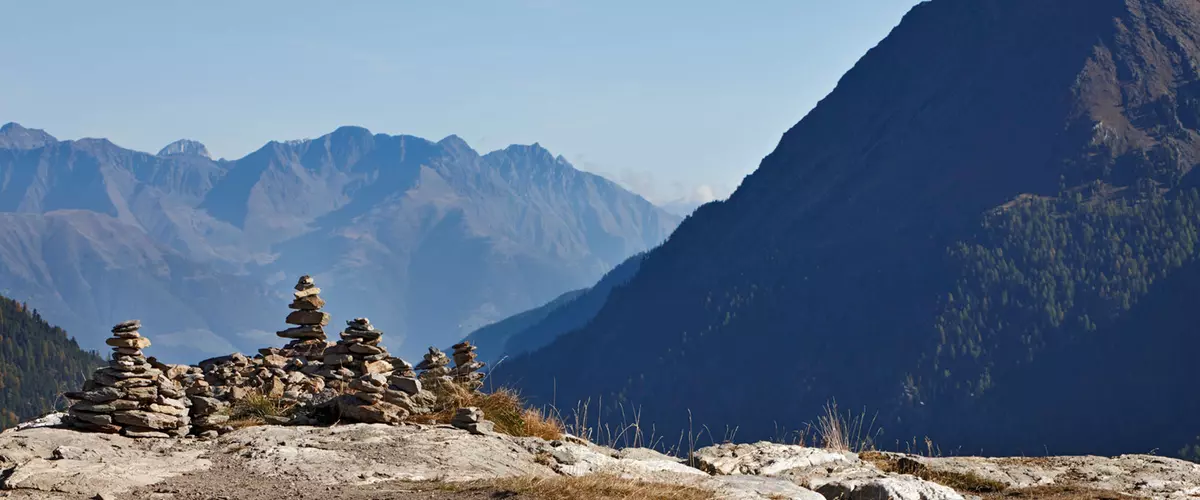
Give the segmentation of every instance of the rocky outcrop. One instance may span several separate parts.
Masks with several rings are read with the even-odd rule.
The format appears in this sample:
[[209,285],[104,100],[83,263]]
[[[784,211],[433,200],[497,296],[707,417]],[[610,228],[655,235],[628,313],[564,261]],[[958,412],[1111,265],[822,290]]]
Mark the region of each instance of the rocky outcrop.
[[936,474],[945,475],[969,475],[1000,483],[1013,490],[1031,489],[1040,487],[1068,485],[1091,490],[1127,493],[1149,498],[1200,498],[1200,464],[1164,457],[1148,455],[1123,455],[1116,457],[1080,456],[1054,457],[1017,457],[997,458],[975,457],[940,457],[934,458],[888,453],[889,458],[912,460]]
[[910,476],[899,475],[879,477],[837,480],[817,486],[816,491],[828,499],[845,500],[963,500],[964,497],[951,488]]
[[1175,459],[1143,455],[1126,455],[1114,458],[1086,456],[1076,457],[1000,458],[966,457],[930,458],[904,454],[875,452],[859,454],[761,442],[752,444],[726,444],[699,449],[693,455],[697,467],[715,475],[747,475],[783,478],[816,491],[830,499],[851,500],[957,500],[987,493],[1038,499],[1053,489],[1103,495],[1124,494],[1156,499],[1200,497],[1200,465]]
[[749,444],[726,444],[700,449],[693,456],[698,468],[717,475],[748,475],[785,478],[792,482],[811,488],[829,498],[844,500],[963,500],[963,496],[948,487],[908,475],[886,473],[853,453],[765,442]]
[[582,476],[592,474],[615,475],[629,480],[685,485],[714,491],[718,499],[761,500],[777,498],[820,500],[820,495],[788,481],[777,478],[712,476],[690,467],[673,458],[653,452],[631,453],[573,441],[556,441],[500,435],[478,436],[447,426],[356,424],[330,427],[264,426],[242,429],[211,440],[181,439],[139,441],[117,435],[87,434],[61,428],[45,427],[0,433],[0,486],[22,499],[77,498],[101,494],[130,498],[186,498],[288,498],[298,488],[319,488],[327,498],[380,498],[380,494],[414,481],[461,482],[512,477]]
[[994,479],[1007,489],[986,494],[986,498],[1043,498],[1038,492],[1051,490],[1087,492],[1097,498],[1132,496],[1157,499],[1192,498],[1200,494],[1200,465],[1153,456],[1012,458],[928,458],[894,454],[863,455],[768,443],[711,446],[694,452],[695,468],[678,458],[641,448],[615,450],[570,437],[553,441],[496,434],[478,435],[449,426],[354,424],[329,427],[261,426],[241,429],[210,440],[180,439],[139,440],[116,434],[86,433],[55,425],[54,417],[33,425],[0,433],[0,487],[13,497],[32,499],[83,498],[101,494],[137,499],[162,498],[299,498],[315,486],[328,498],[375,498],[418,481],[452,483],[503,478],[608,475],[630,480],[708,489],[721,499],[947,500],[981,496],[880,467],[880,459],[913,461],[943,477],[967,475]]

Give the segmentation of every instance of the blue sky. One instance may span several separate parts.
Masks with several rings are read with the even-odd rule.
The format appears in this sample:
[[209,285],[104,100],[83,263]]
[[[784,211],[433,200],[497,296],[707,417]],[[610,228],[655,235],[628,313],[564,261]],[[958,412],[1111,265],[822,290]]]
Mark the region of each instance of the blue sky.
[[271,140],[317,137],[341,125],[362,125],[376,132],[415,135],[434,140],[456,133],[481,152],[536,141],[581,168],[605,175],[660,203],[708,190],[726,196],[774,147],[782,134],[833,88],[841,74],[889,32],[917,0],[593,1],[546,0],[312,1],[151,1],[117,2],[8,2],[0,22],[6,45],[0,53],[0,119],[46,130],[60,138],[107,137],[124,147],[153,152],[173,140],[186,137],[204,142],[216,157],[239,158]]

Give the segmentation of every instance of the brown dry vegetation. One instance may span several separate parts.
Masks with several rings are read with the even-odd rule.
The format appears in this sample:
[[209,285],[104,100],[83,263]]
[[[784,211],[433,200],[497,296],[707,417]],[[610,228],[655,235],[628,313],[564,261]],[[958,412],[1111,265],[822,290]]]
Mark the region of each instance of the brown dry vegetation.
[[503,387],[488,393],[475,392],[453,383],[444,383],[432,388],[438,397],[438,406],[432,414],[416,416],[412,420],[424,423],[449,424],[457,409],[467,407],[479,407],[483,412],[484,418],[494,422],[496,432],[519,437],[537,437],[548,440],[562,439],[564,427],[560,420],[535,408],[527,408],[518,392],[512,389]]
[[[450,381],[431,388],[437,396],[438,402],[433,413],[410,417],[411,422],[430,424],[449,424],[457,410],[464,407],[478,407],[483,411],[486,419],[494,422],[496,432],[519,437],[537,437],[548,440],[562,439],[565,427],[560,420],[537,409],[526,407],[518,392],[509,388],[501,388],[488,393],[474,392]],[[242,428],[277,423],[281,419],[289,419],[299,408],[297,403],[251,391],[244,399],[234,402],[228,411],[231,427]]]
[[651,483],[623,479],[617,476],[601,474],[595,474],[582,477],[563,476],[547,478],[524,477],[508,478],[459,484],[441,484],[442,489],[464,494],[482,491],[493,492],[493,498],[505,498],[510,496],[536,498],[542,500],[573,500],[580,499],[609,500],[709,500],[717,498],[714,492],[680,485]]
[[983,495],[984,500],[999,500],[1003,499],[1024,500],[1149,500],[1145,497],[1123,494],[1110,491],[1071,486],[1043,486],[1028,488],[1016,488],[1000,492],[991,493]]
[[979,476],[975,474],[933,470],[917,461],[907,458],[895,458],[876,451],[869,451],[858,454],[860,458],[873,464],[881,470],[888,472],[913,475],[922,479],[940,484],[965,493],[993,493],[1002,492],[1008,487],[1004,483]]
[[290,418],[297,408],[296,403],[267,395],[255,391],[249,393],[246,397],[233,403],[229,411],[230,420],[229,425],[238,428],[269,424],[272,419]]

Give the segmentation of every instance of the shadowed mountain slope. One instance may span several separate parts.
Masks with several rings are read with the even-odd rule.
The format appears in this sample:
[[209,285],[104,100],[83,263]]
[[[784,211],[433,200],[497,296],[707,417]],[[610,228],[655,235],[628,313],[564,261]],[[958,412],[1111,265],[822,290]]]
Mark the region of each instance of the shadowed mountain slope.
[[507,357],[521,355],[544,347],[560,336],[583,326],[593,318],[601,308],[614,288],[624,285],[635,275],[640,267],[644,254],[638,254],[630,258],[609,272],[591,287],[566,293],[546,304],[474,331],[464,338],[478,347],[477,352],[480,359],[492,366],[494,370],[499,369],[498,362]]
[[[1098,341],[1095,332],[1120,328],[1119,336],[1142,339],[1142,349],[1163,362],[1178,363],[1170,335],[1142,336],[1143,324],[1129,323],[1151,289],[1196,258],[1200,212],[1193,168],[1200,156],[1200,3],[1170,0],[934,0],[916,6],[885,40],[863,57],[816,108],[784,135],[778,146],[728,200],[701,206],[663,246],[651,252],[630,284],[615,290],[593,321],[528,357],[509,361],[500,377],[521,382],[525,394],[543,399],[603,401],[642,407],[641,419],[668,436],[691,423],[715,429],[738,426],[738,439],[770,438],[780,428],[795,428],[815,418],[822,405],[836,397],[843,408],[878,410],[889,440],[929,435],[945,447],[996,445],[988,453],[1026,452],[1044,443],[1102,453],[1167,448],[1179,435],[1143,425],[1119,442],[1051,440],[1070,421],[1047,421],[1033,429],[992,426],[1002,412],[982,416],[974,412],[1002,390],[1018,392],[1036,382],[1023,377],[1030,363],[1082,363],[1061,356],[1062,346]],[[1187,399],[1187,384],[1153,388]],[[1130,360],[1134,373],[1157,359],[1148,354]],[[937,431],[953,421],[955,442],[942,442]],[[1188,419],[1181,406],[1156,419]],[[1058,407],[1054,400],[1038,399],[1039,412]],[[1122,414],[1129,425],[1151,420]],[[1126,449],[1135,440],[1147,448]]]

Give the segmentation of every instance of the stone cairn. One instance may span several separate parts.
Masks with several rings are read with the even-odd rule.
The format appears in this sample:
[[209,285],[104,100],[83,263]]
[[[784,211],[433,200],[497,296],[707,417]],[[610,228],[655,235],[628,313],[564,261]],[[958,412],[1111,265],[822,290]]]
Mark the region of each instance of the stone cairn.
[[423,362],[417,365],[416,369],[421,371],[419,378],[424,385],[432,388],[436,387],[444,382],[451,380],[451,371],[449,367],[450,359],[441,351],[434,347],[429,347],[428,351],[424,356]]
[[347,322],[347,327],[341,334],[341,340],[334,346],[326,350],[323,360],[325,368],[319,373],[329,380],[331,385],[344,385],[365,375],[374,374],[384,374],[382,380],[386,381],[386,374],[394,370],[389,360],[391,357],[385,348],[379,345],[384,332],[374,329],[367,318],[357,318]]
[[69,409],[69,423],[80,430],[110,433],[120,433],[130,437],[181,437],[190,433],[189,401],[184,398],[184,389],[148,361],[141,350],[151,345],[149,339],[139,335],[140,321],[132,320],[117,324],[112,330],[113,336],[105,342],[114,348],[109,366],[95,370],[92,379],[85,382],[82,391],[65,393],[66,398],[76,401]]
[[455,414],[451,421],[453,427],[466,430],[473,434],[484,435],[493,434],[495,425],[493,421],[484,420],[484,415],[482,410],[477,407],[465,407],[457,409]]
[[478,390],[482,387],[484,374],[478,371],[487,365],[477,360],[476,347],[471,345],[469,341],[464,341],[453,346],[453,358],[455,366],[451,373],[453,381],[466,388],[473,391]]
[[412,370],[412,365],[399,358],[391,357],[385,348],[380,345],[383,333],[373,328],[367,318],[357,318],[348,322],[338,344],[326,351],[324,363],[331,384],[342,384],[349,380],[346,386],[352,392],[337,399],[338,413],[342,418],[353,421],[373,423],[398,423],[411,414],[429,412],[435,396],[427,391],[423,391]]
[[292,339],[281,351],[271,353],[283,355],[285,358],[298,357],[313,361],[322,359],[328,346],[324,329],[330,319],[329,315],[319,310],[325,305],[325,301],[319,296],[321,290],[315,286],[313,278],[307,274],[300,277],[294,288],[294,300],[288,307],[294,310],[286,318],[286,323],[295,326],[276,333],[279,337]]
[[436,402],[436,396],[433,392],[424,390],[420,381],[417,377],[411,364],[401,358],[393,358],[392,363],[395,368],[389,378],[389,386],[385,394],[385,400],[402,408],[415,415],[429,413]]

